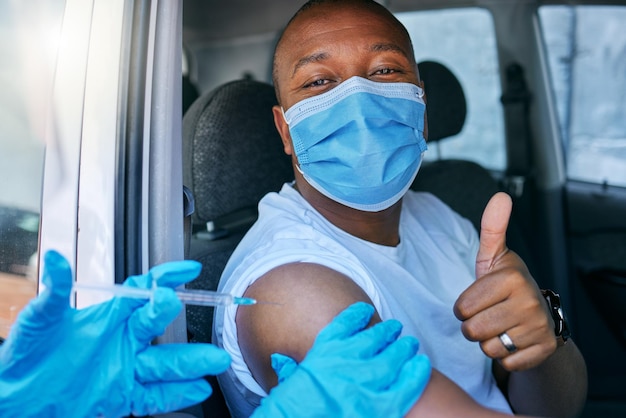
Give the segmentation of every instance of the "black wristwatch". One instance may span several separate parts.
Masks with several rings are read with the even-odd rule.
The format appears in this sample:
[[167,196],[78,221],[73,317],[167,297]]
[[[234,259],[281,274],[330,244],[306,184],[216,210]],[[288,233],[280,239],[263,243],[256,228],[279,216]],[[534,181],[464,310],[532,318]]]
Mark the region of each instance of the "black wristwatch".
[[548,304],[555,326],[554,330],[555,336],[560,344],[561,345],[565,343],[571,336],[566,317],[562,308],[559,294],[558,294],[551,290],[547,289],[541,291]]

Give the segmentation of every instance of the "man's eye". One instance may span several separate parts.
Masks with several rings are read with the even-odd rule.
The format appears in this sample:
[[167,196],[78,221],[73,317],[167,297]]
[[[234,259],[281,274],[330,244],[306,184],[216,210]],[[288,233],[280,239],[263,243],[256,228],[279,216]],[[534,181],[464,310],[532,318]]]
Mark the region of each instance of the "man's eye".
[[325,79],[319,79],[303,86],[306,88],[319,87],[325,85],[329,83],[329,80]]
[[391,74],[396,72],[396,70],[391,68],[384,68],[379,70],[378,70],[373,74],[378,75],[386,75]]

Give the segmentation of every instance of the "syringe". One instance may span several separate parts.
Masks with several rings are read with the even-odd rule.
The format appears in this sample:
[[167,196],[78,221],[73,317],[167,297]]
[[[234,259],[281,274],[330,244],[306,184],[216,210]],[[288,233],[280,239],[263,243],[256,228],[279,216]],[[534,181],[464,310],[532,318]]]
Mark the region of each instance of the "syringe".
[[[211,291],[191,289],[174,290],[181,302],[188,305],[207,306],[230,305],[234,304],[239,305],[253,305],[257,303],[255,299],[243,297],[237,297],[227,293],[222,293]],[[92,291],[107,292],[115,296],[145,299],[150,299],[152,295],[152,289],[139,288],[128,286],[118,285],[120,284],[109,285],[91,284],[74,282],[73,291]]]

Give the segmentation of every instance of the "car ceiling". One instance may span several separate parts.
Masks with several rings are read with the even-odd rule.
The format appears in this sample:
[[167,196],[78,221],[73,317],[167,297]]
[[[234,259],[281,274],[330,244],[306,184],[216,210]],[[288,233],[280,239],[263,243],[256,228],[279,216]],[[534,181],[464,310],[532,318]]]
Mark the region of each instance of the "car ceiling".
[[[305,1],[294,0],[183,0],[183,39],[186,44],[190,44],[198,42],[214,42],[225,39],[229,39],[273,32],[280,30]],[[580,4],[584,3],[607,4],[624,4],[625,0],[454,0],[381,0],[390,10],[397,12],[420,9],[432,9],[445,7],[482,6],[506,2],[535,2],[539,4]]]
[[183,22],[184,30],[183,34],[185,43],[193,43],[201,40],[209,42],[232,38],[272,32],[280,29],[302,4],[300,1],[288,0],[230,0],[226,1],[208,0],[183,0]]
[[[306,0],[230,0],[226,1],[212,0],[183,0],[183,12],[184,42],[191,43],[200,41],[212,42],[235,37],[241,37],[277,31],[281,29]],[[441,8],[444,3],[449,6],[472,5],[488,2],[493,0],[388,0],[379,2],[384,4],[393,11],[420,9]]]

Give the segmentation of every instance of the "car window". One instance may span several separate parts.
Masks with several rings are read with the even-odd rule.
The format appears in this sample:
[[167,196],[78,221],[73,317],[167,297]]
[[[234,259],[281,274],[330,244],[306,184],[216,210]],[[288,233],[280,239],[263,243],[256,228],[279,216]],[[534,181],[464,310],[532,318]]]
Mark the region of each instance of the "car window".
[[492,170],[503,170],[506,164],[505,139],[503,113],[500,101],[501,91],[494,26],[491,14],[486,10],[478,8],[456,9],[399,13],[395,15],[407,28],[412,40],[417,62],[426,61],[436,61],[448,67],[458,78],[463,88],[467,103],[467,117],[462,131],[457,135],[443,140],[435,144],[430,144],[424,159],[455,158],[472,160]]
[[626,90],[626,33],[623,26],[626,21],[626,7],[614,6],[544,6],[538,10],[546,47],[556,101],[566,162],[568,179],[622,186],[626,186],[626,101],[624,94]]
[[0,105],[0,337],[4,337],[20,309],[37,293],[36,271],[42,171],[43,173],[44,139],[46,126],[47,100],[50,96],[55,55],[64,5],[62,0],[39,2],[36,8],[26,2],[0,2]]

